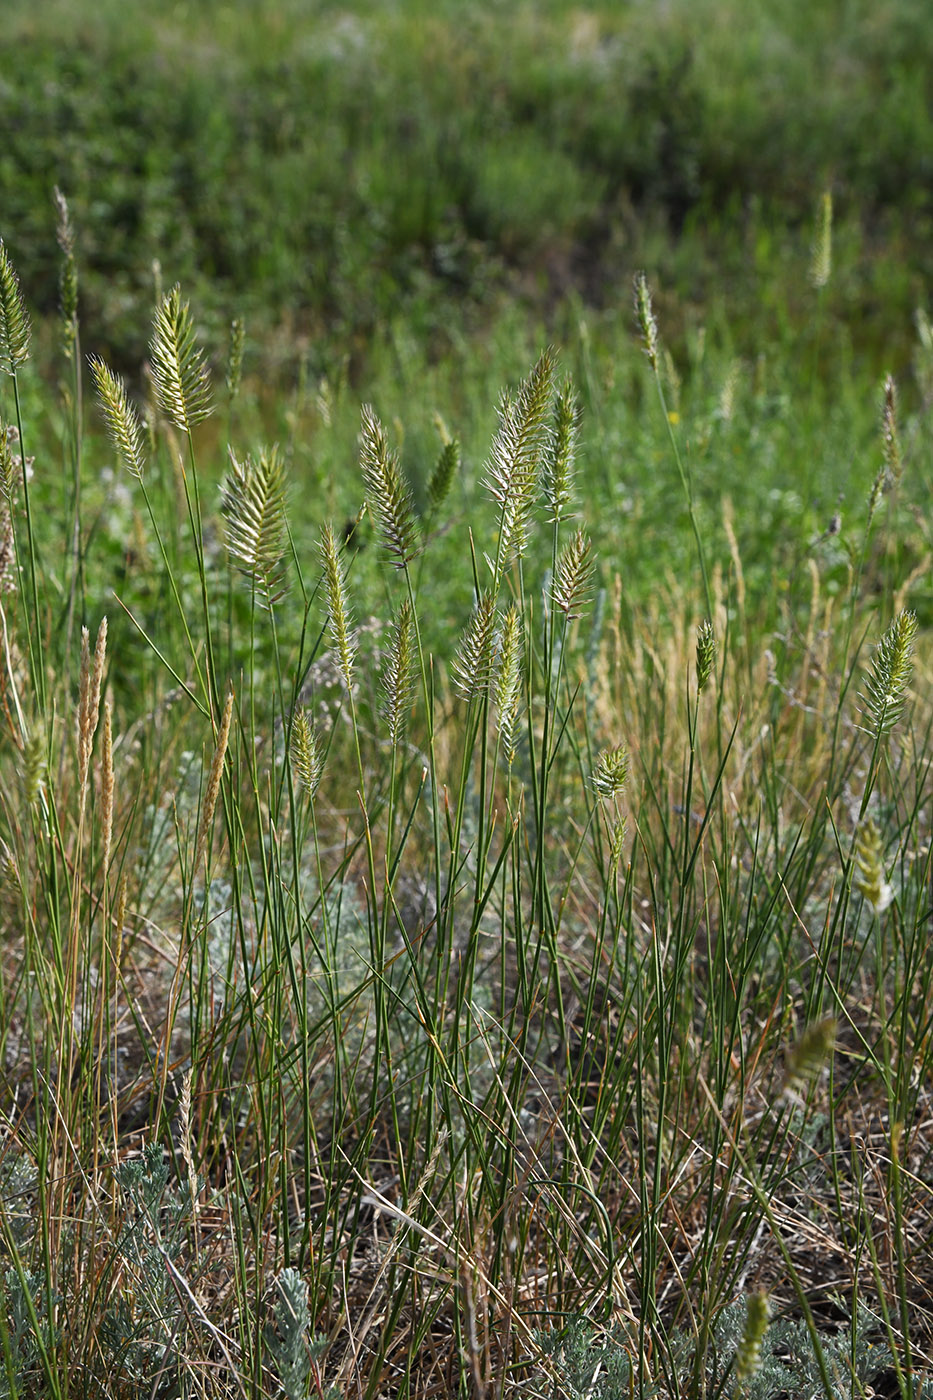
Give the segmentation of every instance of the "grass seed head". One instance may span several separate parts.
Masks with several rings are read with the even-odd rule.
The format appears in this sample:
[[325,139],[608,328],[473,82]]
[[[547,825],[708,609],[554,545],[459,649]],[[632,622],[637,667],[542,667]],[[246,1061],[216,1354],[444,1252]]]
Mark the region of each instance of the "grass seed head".
[[767,1329],[770,1312],[768,1295],[761,1291],[748,1295],[746,1302],[746,1316],[742,1334],[735,1356],[734,1373],[739,1384],[743,1385],[752,1380],[761,1367],[762,1346]]
[[706,687],[713,673],[716,658],[717,644],[712,622],[706,618],[700,625],[698,629],[696,647],[697,689],[699,693]]
[[516,752],[518,710],[521,693],[523,650],[523,630],[521,614],[517,605],[513,603],[507,610],[502,625],[495,685],[495,700],[502,750],[509,767],[513,764]]
[[644,273],[640,272],[636,275],[634,285],[636,314],[643,338],[645,351],[653,370],[657,373],[659,368],[659,337],[657,321],[653,311],[651,293]]
[[890,373],[884,380],[881,429],[883,452],[885,490],[891,490],[900,484],[903,468],[903,464],[897,422],[897,395],[896,384]]
[[576,455],[582,419],[582,407],[572,382],[568,379],[560,389],[555,405],[553,426],[542,463],[542,486],[552,520],[558,521],[566,516],[572,499]]
[[917,617],[911,610],[902,610],[885,632],[873,655],[863,698],[868,716],[879,735],[889,731],[899,718],[912,674],[912,660],[917,627]]
[[91,357],[89,363],[101,406],[114,446],[131,474],[141,479],[145,463],[143,447],[143,431],[138,415],[129,401],[124,381],[111,370],[102,359]]
[[323,773],[323,756],[318,738],[307,711],[302,708],[295,713],[293,720],[290,750],[293,769],[311,801],[315,798]]
[[552,395],[554,364],[553,353],[547,348],[514,396],[502,395],[499,406],[499,426],[493,442],[483,483],[500,509],[500,557],[503,562],[522,555],[527,544],[529,515],[536,495]]
[[620,795],[626,783],[628,771],[628,760],[624,746],[620,744],[604,750],[599,755],[591,777],[592,786],[598,797],[605,802],[612,801]]
[[152,376],[160,407],[180,431],[189,434],[195,424],[209,416],[212,408],[209,377],[202,353],[196,343],[194,327],[188,303],[182,301],[180,287],[177,283],[158,303],[150,346]]
[[823,288],[829,283],[832,270],[832,237],[833,205],[831,192],[827,190],[822,193],[818,206],[815,230],[811,250],[809,277],[811,285],[817,289]]
[[402,604],[395,620],[386,669],[383,681],[384,697],[382,713],[388,725],[390,741],[394,747],[398,747],[404,737],[414,698],[414,674],[415,652],[414,619],[410,602],[406,599]]
[[29,320],[17,275],[13,267],[2,239],[0,239],[0,371],[12,375],[29,358]]
[[384,428],[369,405],[364,405],[362,411],[361,445],[360,460],[369,503],[386,551],[397,568],[402,569],[420,552],[419,534],[410,487],[404,477],[397,454],[390,451]]
[[326,523],[321,532],[320,547],[328,609],[328,625],[339,668],[348,690],[352,688],[352,675],[356,649],[356,641],[353,633],[344,573],[332,525]]
[[476,603],[458,649],[453,665],[454,683],[462,697],[469,702],[483,692],[490,682],[493,666],[498,615],[493,594],[487,590]]
[[837,1023],[834,1017],[826,1017],[807,1026],[800,1037],[785,1053],[785,1091],[791,1095],[800,1095],[820,1073],[831,1057],[836,1039]]
[[287,543],[286,484],[284,464],[277,446],[259,451],[258,461],[249,456],[241,464],[230,449],[230,470],[223,484],[221,509],[226,521],[225,533],[227,548],[242,572],[251,580],[268,607],[280,599],[285,593],[282,565]]
[[862,824],[857,835],[854,854],[855,874],[853,881],[854,886],[878,915],[887,909],[893,900],[894,892],[885,875],[881,834],[873,817],[868,817]]
[[231,401],[237,398],[241,384],[243,357],[245,338],[245,325],[242,317],[237,317],[232,320],[230,328],[230,338],[225,380]]
[[592,543],[584,530],[578,530],[562,551],[556,563],[552,588],[552,600],[556,609],[564,614],[568,620],[581,616],[589,590],[593,570]]

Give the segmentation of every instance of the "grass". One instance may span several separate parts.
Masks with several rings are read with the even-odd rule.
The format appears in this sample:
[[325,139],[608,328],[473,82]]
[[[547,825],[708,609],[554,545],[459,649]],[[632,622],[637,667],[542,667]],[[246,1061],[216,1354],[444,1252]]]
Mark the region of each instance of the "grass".
[[0,305],[0,1397],[523,1397],[928,1396],[933,1393],[930,888],[930,434],[933,340],[927,313],[926,12],[919,4],[742,7],[731,5],[473,7],[448,4],[163,8],[13,4],[8,6]]
[[[803,374],[765,349],[755,367],[694,324],[668,349],[665,308],[644,281],[624,331],[577,305],[567,354],[538,353],[481,414],[474,380],[430,371],[397,324],[374,350],[375,405],[361,407],[338,368],[283,401],[281,447],[260,446],[248,377],[211,375],[186,297],[162,291],[141,393],[96,358],[93,413],[74,304],[62,307],[58,391],[35,373],[24,295],[5,251],[0,304],[8,564],[2,603],[4,735],[0,775],[3,932],[0,1391],[15,1396],[523,1396],[927,1393],[931,1368],[929,1085],[931,1081],[929,563],[924,476],[929,350],[921,318],[913,382],[864,402],[816,338]],[[754,477],[722,481],[753,457]],[[467,404],[463,441],[449,425]]]

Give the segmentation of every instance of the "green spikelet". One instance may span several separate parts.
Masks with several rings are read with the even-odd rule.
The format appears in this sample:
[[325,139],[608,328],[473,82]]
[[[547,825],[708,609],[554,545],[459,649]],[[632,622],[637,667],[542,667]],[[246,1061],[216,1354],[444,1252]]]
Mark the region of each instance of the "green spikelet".
[[554,412],[554,424],[542,465],[542,485],[552,521],[559,521],[567,515],[572,498],[576,454],[582,418],[582,409],[572,382],[567,379],[558,394]]
[[871,906],[878,915],[890,906],[895,892],[885,877],[881,834],[873,818],[869,817],[862,824],[857,836],[854,854],[855,873],[853,884]]
[[323,757],[317,736],[309,717],[304,708],[296,711],[293,719],[290,750],[293,770],[310,800],[313,801],[319,787],[323,771]]
[[284,465],[277,446],[260,452],[257,462],[248,456],[243,463],[239,462],[231,449],[229,453],[231,468],[222,486],[222,511],[226,521],[226,541],[228,550],[243,573],[252,580],[262,598],[270,606],[281,598],[285,591],[282,566],[287,540],[286,494]]
[[502,751],[510,768],[516,756],[518,711],[521,694],[523,642],[523,630],[520,609],[513,602],[506,612],[502,628],[495,685],[495,700]]
[[14,443],[17,439],[17,430],[10,425],[5,424],[0,419],[0,491],[7,502],[11,501],[18,478],[18,472],[17,457],[13,450]]
[[42,734],[34,733],[26,738],[22,755],[22,777],[24,798],[29,807],[36,806],[46,777],[46,752]]
[[209,416],[211,409],[210,384],[206,366],[196,340],[188,303],[182,301],[180,287],[176,284],[159,302],[155,316],[153,336],[150,346],[152,374],[160,407],[182,432],[189,433],[195,424]]
[[837,1025],[835,1018],[827,1017],[806,1027],[798,1041],[785,1051],[785,1091],[793,1095],[802,1094],[829,1061],[835,1044]]
[[483,692],[489,684],[491,678],[494,658],[494,646],[498,616],[494,597],[488,590],[476,603],[453,663],[454,682],[460,694],[468,702]]
[[602,751],[599,755],[591,777],[592,786],[598,797],[605,802],[612,801],[620,795],[626,783],[628,771],[628,761],[624,746],[620,744]]
[[917,620],[913,611],[905,610],[900,613],[885,632],[874,653],[863,699],[867,714],[879,734],[889,731],[897,721],[903,707],[905,695],[911,679],[914,642],[917,630]]
[[898,486],[902,477],[903,465],[897,422],[897,394],[895,381],[891,375],[887,375],[884,382],[881,429],[884,467],[884,489],[889,490]]
[[112,372],[102,359],[91,357],[89,363],[101,406],[114,446],[130,472],[140,479],[146,462],[143,450],[143,431],[137,413],[130,403],[123,380]]
[[420,543],[410,487],[403,476],[397,454],[390,452],[385,432],[371,406],[365,404],[362,409],[361,450],[360,461],[369,503],[384,545],[396,568],[402,569],[419,554]]
[[636,314],[643,338],[645,351],[653,370],[657,373],[659,366],[659,341],[658,326],[653,310],[650,290],[644,272],[636,274],[634,285]]
[[500,557],[504,561],[523,554],[527,543],[529,514],[534,501],[552,392],[554,361],[551,350],[545,350],[513,399],[505,394],[499,404],[499,426],[492,445],[483,484],[501,509]]
[[328,610],[328,625],[340,672],[348,689],[352,687],[352,675],[357,643],[353,635],[344,574],[333,530],[329,523],[322,528],[320,545]]
[[768,1324],[770,1311],[768,1295],[760,1290],[748,1296],[746,1300],[746,1317],[741,1338],[735,1355],[734,1372],[736,1379],[740,1385],[744,1385],[753,1379],[760,1369],[762,1347]]
[[245,336],[245,323],[241,317],[237,317],[232,320],[230,328],[230,335],[225,380],[230,400],[235,400],[239,393],[241,383]]
[[829,283],[832,270],[832,234],[833,212],[832,196],[830,191],[823,191],[818,206],[816,224],[812,246],[809,273],[809,279],[813,287],[819,289],[824,287]]
[[2,239],[0,239],[0,371],[12,375],[29,358],[29,322],[18,279]]
[[410,602],[406,599],[402,604],[395,620],[383,684],[384,698],[382,713],[388,725],[390,741],[395,748],[403,741],[414,698],[414,667],[415,653],[414,620]]
[[450,439],[443,443],[428,483],[428,499],[432,510],[437,511],[444,502],[459,471],[461,459],[460,443],[455,439]]
[[592,547],[590,539],[583,530],[578,530],[562,551],[556,563],[552,588],[552,600],[555,608],[564,614],[568,620],[581,615],[588,592],[593,570]]
[[57,240],[64,258],[59,273],[60,306],[62,321],[62,346],[65,356],[69,359],[73,357],[78,326],[78,276],[75,252],[75,237],[67,201],[57,185],[54,190],[54,200],[58,217],[57,222]]
[[716,639],[712,623],[707,619],[702,622],[698,628],[696,648],[697,686],[698,693],[704,689],[712,676],[715,664],[717,647]]

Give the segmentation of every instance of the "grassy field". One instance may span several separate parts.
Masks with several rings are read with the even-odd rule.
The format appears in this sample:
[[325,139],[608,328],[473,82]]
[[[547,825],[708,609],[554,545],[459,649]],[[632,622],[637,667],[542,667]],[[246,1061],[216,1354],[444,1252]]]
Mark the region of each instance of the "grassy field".
[[633,5],[370,5],[30,6],[11,0],[3,36],[0,297],[0,1397],[474,1399],[933,1396],[933,954],[931,950],[931,434],[929,28],[923,4]]

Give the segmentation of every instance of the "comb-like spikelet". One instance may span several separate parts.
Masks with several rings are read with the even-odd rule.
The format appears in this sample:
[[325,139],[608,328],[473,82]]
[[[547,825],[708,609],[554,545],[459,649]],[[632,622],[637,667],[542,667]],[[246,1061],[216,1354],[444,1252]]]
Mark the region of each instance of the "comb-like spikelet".
[[523,632],[521,613],[517,605],[513,602],[506,612],[502,626],[495,686],[495,700],[502,751],[510,768],[515,759],[517,738],[517,724],[522,676]]
[[893,888],[887,880],[885,875],[881,834],[873,818],[869,817],[862,824],[856,840],[854,858],[856,872],[853,883],[876,913],[881,913],[891,904],[894,894]]
[[245,340],[245,325],[242,317],[235,317],[231,323],[230,330],[230,339],[225,380],[229,395],[231,400],[235,399],[239,392],[241,382],[244,346]]
[[2,239],[0,239],[0,371],[11,374],[29,358],[29,322],[17,275],[13,267]]
[[803,1093],[808,1084],[814,1080],[829,1060],[835,1044],[837,1028],[837,1023],[834,1017],[826,1017],[806,1027],[799,1039],[785,1051],[785,1090],[792,1095]]
[[348,690],[352,687],[353,664],[356,652],[356,642],[353,635],[344,574],[332,526],[328,523],[322,528],[320,546],[328,608],[329,630],[341,673]]
[[403,740],[414,697],[414,620],[410,602],[406,599],[401,606],[394,624],[387,665],[383,681],[384,691],[383,716],[388,724],[390,740],[393,746],[399,745]]
[[593,563],[591,541],[583,530],[578,530],[562,551],[556,563],[552,588],[552,598],[555,608],[564,613],[568,619],[580,616],[587,596],[592,575]]
[[885,632],[874,653],[863,699],[869,716],[878,734],[888,731],[898,719],[903,706],[905,694],[911,680],[913,648],[917,627],[916,614],[904,609],[894,620]]
[[114,445],[127,468],[134,476],[141,478],[145,462],[143,447],[143,432],[139,417],[129,401],[123,380],[111,371],[102,359],[91,357],[89,362],[103,413]]
[[659,337],[657,321],[653,309],[650,289],[644,273],[640,272],[636,275],[634,284],[636,314],[643,338],[645,351],[653,370],[657,373],[659,364]]
[[621,794],[627,780],[628,766],[627,754],[623,745],[619,744],[604,750],[599,754],[592,774],[591,781],[594,791],[604,801],[609,802]]
[[487,591],[480,598],[475,605],[469,622],[460,643],[453,665],[454,682],[463,698],[470,701],[488,686],[492,673],[497,617],[494,595]]
[[420,546],[411,490],[402,473],[397,454],[390,452],[385,432],[371,406],[365,404],[362,409],[361,450],[360,461],[369,503],[386,550],[397,568],[403,568],[418,554]]
[[290,750],[293,769],[309,798],[313,801],[319,787],[323,771],[323,757],[318,739],[308,714],[303,708],[295,712],[293,719]]
[[248,456],[241,464],[230,449],[229,455],[231,467],[222,487],[222,511],[226,521],[226,547],[244,574],[251,579],[259,592],[270,606],[285,593],[282,566],[287,540],[286,495],[284,463],[276,446],[267,450],[261,450],[257,462]]
[[528,377],[520,386],[514,399],[504,395],[499,405],[499,427],[494,439],[483,483],[501,509],[501,531],[500,552],[503,560],[523,554],[527,541],[528,519],[535,495],[552,389],[554,362],[551,350],[545,350]]
[[542,465],[542,487],[552,520],[558,521],[566,515],[572,498],[575,460],[582,418],[582,410],[578,396],[571,382],[567,379],[558,394],[554,412],[554,424]]
[[766,1293],[760,1291],[749,1295],[746,1300],[746,1317],[741,1338],[736,1353],[734,1365],[734,1374],[739,1384],[744,1384],[754,1378],[761,1366],[761,1351],[769,1320],[769,1299]]
[[66,357],[71,358],[74,352],[75,338],[78,322],[78,277],[75,253],[75,237],[66,198],[56,185],[53,193],[58,217],[56,234],[58,243],[63,255],[59,276],[60,305],[62,320],[62,346]]
[[432,510],[438,510],[447,496],[460,466],[460,443],[455,439],[449,439],[443,444],[428,482],[428,499]]
[[882,415],[882,440],[886,490],[895,487],[900,483],[903,467],[902,457],[897,422],[897,397],[896,384],[890,373],[884,380]]
[[698,627],[696,647],[697,687],[698,692],[702,691],[708,683],[712,675],[715,663],[717,645],[713,626],[710,620],[706,619]]
[[811,252],[809,279],[812,285],[818,289],[827,285],[830,279],[832,270],[832,235],[833,207],[831,191],[823,191],[818,207],[816,225]]
[[194,328],[188,304],[182,301],[180,288],[177,284],[159,300],[154,322],[153,336],[150,347],[152,374],[160,407],[182,432],[189,433],[194,425],[211,413],[210,384],[202,354],[196,343]]

